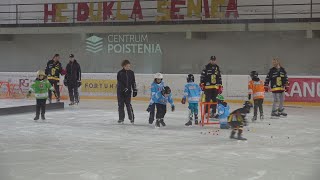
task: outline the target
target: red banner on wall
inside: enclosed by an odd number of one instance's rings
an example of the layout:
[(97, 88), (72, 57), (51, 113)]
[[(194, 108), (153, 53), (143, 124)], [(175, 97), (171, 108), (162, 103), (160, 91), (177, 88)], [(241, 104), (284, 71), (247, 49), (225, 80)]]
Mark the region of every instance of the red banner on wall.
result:
[(290, 83), (290, 87), (288, 92), (286, 92), (286, 101), (291, 102), (320, 102), (320, 78), (289, 78)]

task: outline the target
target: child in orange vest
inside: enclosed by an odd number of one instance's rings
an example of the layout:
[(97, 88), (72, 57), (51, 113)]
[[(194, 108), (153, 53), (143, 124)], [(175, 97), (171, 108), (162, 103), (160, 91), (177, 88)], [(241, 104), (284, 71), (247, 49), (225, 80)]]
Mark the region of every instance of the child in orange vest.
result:
[(253, 98), (254, 102), (254, 115), (252, 119), (253, 122), (257, 120), (257, 111), (259, 107), (260, 115), (260, 120), (262, 120), (264, 119), (263, 110), (264, 92), (265, 94), (264, 86), (264, 82), (261, 80), (260, 80), (258, 76), (258, 72), (254, 71), (253, 70), (250, 74), (250, 76), (252, 80), (250, 82), (249, 80), (248, 89), (249, 90), (248, 99), (251, 100), (251, 96)]

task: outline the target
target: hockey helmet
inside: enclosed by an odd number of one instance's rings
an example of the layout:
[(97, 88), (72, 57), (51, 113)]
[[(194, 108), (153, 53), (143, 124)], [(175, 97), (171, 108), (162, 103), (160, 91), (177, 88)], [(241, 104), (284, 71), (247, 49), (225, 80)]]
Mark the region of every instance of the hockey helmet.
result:
[(166, 86), (162, 89), (162, 94), (171, 94), (171, 90), (170, 87)]
[(157, 73), (154, 75), (154, 79), (163, 79), (163, 75), (161, 73)]
[(224, 95), (223, 97), (220, 93), (217, 97), (217, 100), (222, 101), (224, 101)]
[(37, 73), (38, 78), (40, 76), (46, 76), (45, 72), (42, 70), (38, 70)]
[(243, 105), (244, 108), (248, 108), (249, 109), (253, 107), (253, 104), (249, 101), (245, 101)]
[(252, 78), (257, 78), (258, 76), (258, 72), (256, 71), (251, 71), (250, 76)]
[(187, 77), (187, 82), (194, 82), (194, 75), (193, 74), (189, 74)]

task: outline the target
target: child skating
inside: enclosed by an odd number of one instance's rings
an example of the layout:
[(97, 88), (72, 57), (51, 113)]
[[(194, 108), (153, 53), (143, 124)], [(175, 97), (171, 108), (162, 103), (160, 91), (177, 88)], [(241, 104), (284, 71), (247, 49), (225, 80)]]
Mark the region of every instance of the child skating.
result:
[[(161, 73), (156, 73), (154, 76), (154, 80), (152, 84), (151, 85), (151, 99), (152, 97), (152, 96), (161, 91), (162, 91), (163, 87), (164, 87), (163, 76)], [(155, 116), (155, 104), (153, 104), (150, 110), (149, 120), (149, 124), (153, 124)]]
[(263, 105), (265, 94), (264, 83), (258, 76), (258, 72), (254, 71), (253, 70), (250, 74), (250, 76), (252, 80), (250, 82), (249, 80), (248, 89), (249, 91), (248, 98), (250, 101), (252, 97), (253, 98), (254, 104), (254, 115), (252, 119), (253, 122), (257, 120), (257, 116), (258, 114), (257, 112), (259, 107), (260, 116), (260, 120), (264, 120)]
[(197, 126), (198, 122), (198, 104), (200, 97), (201, 90), (199, 85), (195, 83), (194, 82), (194, 76), (191, 74), (190, 73), (187, 77), (187, 83), (185, 86), (184, 91), (184, 95), (181, 102), (183, 104), (187, 103), (186, 102), (187, 97), (189, 105), (188, 108), (189, 109), (188, 122), (184, 125), (188, 126), (191, 126), (192, 124), (193, 118), (194, 116), (194, 122)]
[(32, 92), (33, 93), (35, 94), (36, 102), (36, 115), (34, 119), (35, 121), (40, 119), (39, 118), (40, 114), (41, 114), (41, 119), (44, 120), (45, 120), (46, 102), (46, 101), (48, 98), (48, 91), (50, 90), (54, 92), (55, 93), (54, 89), (50, 83), (46, 78), (46, 75), (44, 71), (40, 70), (37, 73), (37, 77), (33, 84), (31, 86), (29, 91), (27, 95), (27, 97), (30, 97)]
[(164, 123), (164, 118), (167, 111), (167, 103), (170, 103), (171, 105), (171, 110), (173, 111), (175, 110), (175, 106), (173, 101), (171, 93), (171, 89), (167, 86), (165, 86), (161, 91), (153, 95), (150, 101), (147, 111), (150, 112), (153, 104), (155, 104), (156, 110), (157, 108), (156, 117), (156, 122), (155, 124), (156, 128), (159, 128), (161, 123), (162, 126), (166, 126), (165, 121)]
[(228, 129), (231, 127), (228, 124), (228, 117), (230, 114), (230, 108), (228, 104), (224, 101), (224, 98), (220, 93), (217, 97), (218, 104), (217, 107), (217, 115), (216, 117), (219, 121), (221, 130), (222, 129)]
[[(231, 113), (229, 117), (228, 118), (228, 122), (232, 129), (232, 131), (230, 137), (231, 139), (246, 140), (248, 139), (242, 137), (243, 130), (243, 126), (245, 126), (247, 122), (246, 121), (246, 114), (250, 113), (250, 109), (252, 108), (252, 103), (249, 101), (245, 101), (242, 108), (237, 109)], [(235, 137), (235, 135), (238, 131), (237, 137)]]

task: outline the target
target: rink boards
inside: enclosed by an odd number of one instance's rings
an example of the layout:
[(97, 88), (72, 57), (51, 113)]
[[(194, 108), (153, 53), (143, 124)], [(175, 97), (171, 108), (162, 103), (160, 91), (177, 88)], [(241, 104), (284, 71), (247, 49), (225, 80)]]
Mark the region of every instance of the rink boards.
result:
[[(31, 103), (33, 102), (27, 101), (28, 102), (21, 100), (15, 100), (11, 102), (9, 103), (11, 104), (7, 104), (8, 100), (0, 100), (0, 116), (7, 115), (20, 114), (24, 113), (28, 113), (35, 112), (36, 108), (35, 102)], [(46, 111), (62, 109), (64, 109), (64, 103), (62, 102), (58, 102), (60, 103), (55, 103), (47, 104), (46, 107)]]

